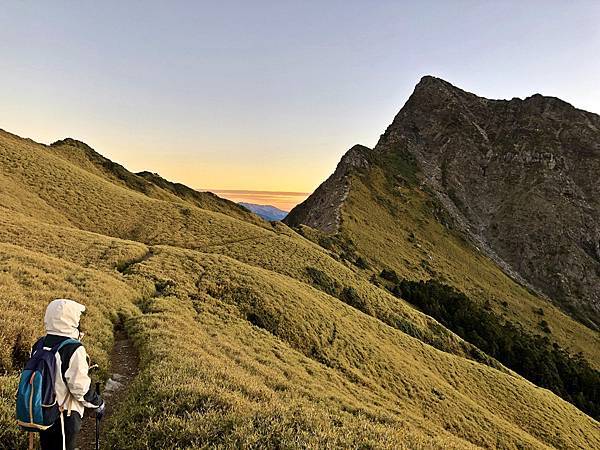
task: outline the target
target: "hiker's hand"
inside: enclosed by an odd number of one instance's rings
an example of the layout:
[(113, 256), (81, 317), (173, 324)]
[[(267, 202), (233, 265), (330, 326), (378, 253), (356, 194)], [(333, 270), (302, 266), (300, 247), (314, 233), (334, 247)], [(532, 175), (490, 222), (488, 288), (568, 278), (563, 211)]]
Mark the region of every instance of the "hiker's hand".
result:
[(101, 421), (105, 413), (105, 402), (103, 401), (102, 403), (95, 411), (96, 418)]

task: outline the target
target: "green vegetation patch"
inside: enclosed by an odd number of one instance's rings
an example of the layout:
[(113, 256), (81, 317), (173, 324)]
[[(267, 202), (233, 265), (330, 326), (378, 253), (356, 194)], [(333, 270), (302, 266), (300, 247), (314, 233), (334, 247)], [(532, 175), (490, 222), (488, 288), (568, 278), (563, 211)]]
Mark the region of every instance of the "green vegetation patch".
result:
[[(520, 326), (479, 305), (464, 294), (449, 286), (433, 280), (416, 282), (403, 280), (389, 288), (393, 294), (410, 302), (483, 351), (539, 386), (547, 388), (596, 419), (600, 418), (600, 371), (591, 368), (581, 354), (572, 356), (557, 344), (552, 344), (546, 336), (535, 335), (527, 332)], [(545, 333), (550, 332), (546, 321), (541, 321), (540, 326)]]
[(377, 154), (375, 163), (376, 162), (380, 167), (385, 168), (388, 179), (391, 183), (395, 184), (402, 183), (400, 184), (416, 185), (418, 181), (417, 177), (418, 173), (418, 166), (414, 155), (407, 150), (401, 147), (397, 147), (383, 153)]

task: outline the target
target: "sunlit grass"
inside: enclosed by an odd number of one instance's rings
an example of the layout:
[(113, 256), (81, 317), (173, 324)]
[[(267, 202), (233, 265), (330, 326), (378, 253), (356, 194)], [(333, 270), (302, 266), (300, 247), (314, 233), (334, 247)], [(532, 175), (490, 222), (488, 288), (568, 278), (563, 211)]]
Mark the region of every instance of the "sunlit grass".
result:
[(352, 239), (360, 253), (367, 256), (376, 266), (375, 271), (391, 267), (403, 278), (414, 280), (436, 278), (466, 293), (482, 302), (489, 301), (492, 308), (512, 321), (519, 323), (535, 334), (539, 333), (540, 316), (536, 312), (542, 306), (545, 318), (552, 330), (550, 338), (574, 354), (582, 352), (594, 367), (600, 368), (600, 335), (571, 318), (547, 301), (536, 296), (510, 278), (489, 259), (477, 251), (454, 232), (441, 225), (434, 217), (436, 206), (429, 195), (415, 186), (396, 186), (392, 192), (388, 183), (380, 169), (373, 169), (368, 176), (368, 185), (359, 177), (354, 177), (351, 191), (343, 211), (343, 233)]
[[(104, 429), (111, 446), (121, 449), (234, 447), (309, 448), (549, 448), (592, 448), (600, 446), (597, 423), (546, 390), (540, 389), (505, 369), (499, 370), (467, 359), (463, 342), (433, 320), (368, 281), (368, 272), (332, 257), (329, 252), (282, 225), (258, 225), (221, 212), (205, 210), (183, 199), (151, 198), (114, 181), (96, 167), (58, 155), (39, 145), (0, 132), (0, 447), (26, 448), (25, 435), (17, 430), (13, 418), (16, 374), (32, 342), (43, 333), (43, 310), (54, 297), (70, 297), (87, 305), (89, 312), (83, 323), (88, 351), (106, 376), (114, 323), (122, 321), (141, 354), (140, 371), (124, 404)], [(447, 276), (466, 284), (484, 282), (499, 295), (509, 285), (516, 308), (517, 291), (497, 274), (478, 260), (462, 279), (456, 266)], [(404, 263), (414, 251), (409, 245), (398, 256), (384, 253), (385, 246), (373, 241), (372, 263), (382, 262), (419, 276), (425, 272)], [(309, 266), (360, 298), (359, 303), (326, 293), (306, 271)], [(569, 342), (596, 358), (595, 350), (575, 333)], [(450, 267), (462, 257), (467, 265), (472, 255), (463, 250), (442, 261)], [(356, 231), (361, 252), (370, 245), (369, 237)], [(377, 218), (378, 230), (387, 234), (389, 222)], [(437, 244), (462, 247), (442, 236)], [(497, 286), (485, 275), (485, 269), (499, 279)], [(366, 220), (357, 210), (356, 220)]]

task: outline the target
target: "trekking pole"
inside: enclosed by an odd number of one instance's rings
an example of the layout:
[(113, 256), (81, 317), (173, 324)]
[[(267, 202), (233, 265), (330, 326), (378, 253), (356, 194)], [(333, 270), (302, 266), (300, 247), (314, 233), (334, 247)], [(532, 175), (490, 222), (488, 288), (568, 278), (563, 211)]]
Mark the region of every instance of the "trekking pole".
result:
[[(96, 414), (95, 422), (96, 426), (95, 435), (95, 450), (99, 450), (100, 448), (100, 442), (99, 438), (100, 436), (100, 420)], [(100, 395), (100, 382), (96, 382), (95, 387), (95, 391), (98, 396)]]

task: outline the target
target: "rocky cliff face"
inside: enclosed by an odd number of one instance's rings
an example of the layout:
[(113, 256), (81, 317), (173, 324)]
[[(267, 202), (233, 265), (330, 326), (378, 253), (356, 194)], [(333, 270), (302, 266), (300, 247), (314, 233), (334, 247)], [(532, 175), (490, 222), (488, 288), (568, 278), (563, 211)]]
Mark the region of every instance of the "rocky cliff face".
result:
[(331, 233), (337, 231), (340, 225), (340, 209), (347, 196), (350, 185), (349, 172), (353, 169), (367, 168), (368, 160), (366, 156), (372, 150), (362, 145), (355, 145), (343, 156), (334, 173), (316, 189), (314, 193), (303, 202), (295, 207), (285, 218), (284, 222), (292, 226), (303, 224)]
[[(600, 323), (600, 116), (577, 109), (562, 100), (537, 94), (524, 100), (489, 100), (463, 91), (442, 80), (432, 77), (423, 77), (413, 94), (388, 128), (375, 148), (373, 153), (408, 152), (416, 158), (422, 179), (442, 202), (460, 228), (471, 236), (473, 241), (516, 277), (521, 276), (590, 326), (597, 328)], [(319, 226), (318, 220), (313, 219), (308, 225)], [(315, 216), (309, 211), (303, 211), (305, 217)], [(332, 231), (331, 225), (323, 230)]]

